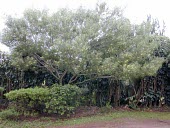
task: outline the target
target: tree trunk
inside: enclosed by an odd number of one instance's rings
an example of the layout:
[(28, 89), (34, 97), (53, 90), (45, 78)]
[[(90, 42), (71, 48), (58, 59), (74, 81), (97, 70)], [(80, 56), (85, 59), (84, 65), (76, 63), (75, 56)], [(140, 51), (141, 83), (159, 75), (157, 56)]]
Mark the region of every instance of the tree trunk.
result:
[(119, 103), (119, 87), (117, 79), (115, 82), (115, 88), (114, 101), (114, 106), (117, 107), (118, 107)]
[(113, 94), (114, 87), (112, 78), (111, 80), (110, 78), (109, 85), (108, 93), (109, 97), (109, 103), (111, 103), (111, 99)]
[[(153, 85), (154, 83), (153, 87), (154, 85), (154, 94), (156, 94), (157, 90), (157, 77), (155, 77), (154, 80)], [(157, 102), (155, 98), (154, 105), (155, 108), (157, 106)]]

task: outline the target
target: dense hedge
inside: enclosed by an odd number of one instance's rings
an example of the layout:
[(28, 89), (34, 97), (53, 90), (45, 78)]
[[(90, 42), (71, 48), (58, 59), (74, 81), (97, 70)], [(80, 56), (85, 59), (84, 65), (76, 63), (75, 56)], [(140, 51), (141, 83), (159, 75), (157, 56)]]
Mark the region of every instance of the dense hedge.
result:
[(61, 115), (69, 115), (74, 109), (80, 105), (80, 96), (81, 92), (80, 88), (74, 85), (63, 85), (65, 86), (58, 85), (54, 85), (50, 88), (46, 88), (38, 87), (32, 88), (22, 89), (11, 91), (4, 95), (10, 100), (13, 104), (14, 102), (13, 107), (15, 106), (17, 111), (18, 111), (23, 114), (28, 112), (31, 113), (42, 113), (46, 112), (49, 113), (53, 113)]
[(11, 91), (8, 93), (4, 95), (9, 99), (9, 100), (14, 102), (16, 106), (16, 109), (20, 112), (24, 113), (25, 112), (37, 112), (42, 113), (45, 108), (45, 103), (48, 101), (49, 97), (49, 89), (47, 88), (42, 88), (36, 87), (34, 88), (21, 89), (17, 90)]
[(59, 85), (53, 85), (53, 86), (50, 90), (50, 98), (46, 104), (46, 108), (49, 114), (50, 113), (56, 113), (60, 115), (69, 114), (77, 107), (80, 105), (80, 96), (81, 92), (80, 88), (74, 85), (63, 85), (65, 86)]

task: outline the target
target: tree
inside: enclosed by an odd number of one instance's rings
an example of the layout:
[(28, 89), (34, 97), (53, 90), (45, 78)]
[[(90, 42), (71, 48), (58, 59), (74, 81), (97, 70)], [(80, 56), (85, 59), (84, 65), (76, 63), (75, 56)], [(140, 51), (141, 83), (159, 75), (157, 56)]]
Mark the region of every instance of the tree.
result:
[(95, 58), (96, 54), (92, 54), (88, 52), (89, 46), (88, 44), (91, 39), (95, 37), (98, 30), (98, 25), (97, 23), (99, 19), (95, 12), (86, 10), (80, 8), (80, 9), (75, 12), (68, 10), (64, 9), (59, 11), (51, 16), (48, 15), (47, 11), (29, 10), (25, 11), (23, 18), (18, 19), (9, 17), (6, 23), (7, 27), (4, 31), (3, 36), (3, 43), (13, 48), (13, 64), (19, 68), (23, 70), (28, 70), (26, 69), (35, 67), (35, 60), (38, 61), (39, 65), (45, 68), (58, 80), (60, 84), (62, 84), (62, 80), (64, 76), (68, 73), (72, 73), (73, 75), (69, 82), (70, 83), (76, 80), (78, 74), (85, 73), (86, 65), (88, 60), (90, 60), (89, 56)]
[(48, 14), (48, 11), (29, 10), (25, 11), (23, 18), (16, 18), (8, 17), (6, 24), (7, 26), (4, 30), (2, 36), (2, 43), (3, 43), (13, 48), (12, 57), (12, 63), (23, 71), (30, 69), (36, 70), (38, 66), (43, 68), (50, 72), (58, 81), (61, 84), (66, 84), (63, 80), (66, 75), (70, 73), (73, 75), (68, 82), (69, 84), (74, 82), (79, 76), (83, 75), (90, 80), (100, 78), (109, 78), (110, 82), (109, 99), (110, 101), (113, 94), (112, 90), (116, 90), (114, 94), (116, 105), (120, 97), (119, 80), (129, 80), (134, 83), (135, 81), (144, 77), (145, 76), (154, 76), (164, 60), (165, 59), (155, 55), (155, 51), (159, 48), (162, 43), (163, 33), (159, 28), (158, 20), (153, 21), (148, 16), (148, 20), (139, 25), (132, 25), (129, 20), (123, 16), (123, 12), (118, 7), (112, 10), (108, 8), (106, 4), (102, 3), (96, 7), (96, 10), (87, 10), (80, 8), (75, 11), (63, 9), (51, 15)]
[[(141, 79), (147, 76), (155, 76), (158, 70), (162, 65), (165, 60), (162, 56), (155, 56), (155, 51), (160, 47), (163, 42), (166, 42), (166, 40), (162, 41), (163, 37), (165, 40), (165, 38), (162, 34), (161, 30), (157, 21), (156, 20), (152, 21), (150, 17), (148, 17), (147, 21), (139, 25), (132, 25), (127, 18), (122, 15), (118, 13), (108, 11), (106, 7), (103, 7), (100, 12), (100, 14), (103, 19), (101, 23), (100, 33), (102, 33), (97, 39), (91, 42), (91, 49), (97, 51), (101, 53), (101, 57), (102, 59), (101, 64), (97, 72), (102, 75), (108, 75), (110, 79), (110, 83), (115, 85), (110, 85), (109, 96), (109, 101), (114, 94), (114, 98), (115, 103), (120, 100), (120, 92), (118, 92), (119, 88), (118, 81), (120, 80), (129, 81), (134, 84), (136, 81)], [(113, 92), (114, 89), (117, 92)], [(103, 15), (101, 15), (104, 14), (104, 18)]]

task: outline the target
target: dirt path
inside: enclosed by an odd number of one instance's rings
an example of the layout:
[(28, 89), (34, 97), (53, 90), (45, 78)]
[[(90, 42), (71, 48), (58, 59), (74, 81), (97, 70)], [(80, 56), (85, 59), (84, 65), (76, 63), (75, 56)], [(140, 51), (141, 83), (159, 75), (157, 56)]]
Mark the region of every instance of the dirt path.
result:
[(130, 118), (131, 119), (124, 118), (126, 119), (118, 119), (111, 121), (100, 122), (85, 124), (77, 125), (73, 126), (57, 127), (53, 127), (56, 128), (170, 128), (170, 120), (160, 120), (154, 119), (142, 120)]
[(123, 121), (122, 126), (116, 127), (119, 128), (170, 128), (170, 120), (161, 120), (153, 119), (143, 120), (131, 119), (127, 119)]

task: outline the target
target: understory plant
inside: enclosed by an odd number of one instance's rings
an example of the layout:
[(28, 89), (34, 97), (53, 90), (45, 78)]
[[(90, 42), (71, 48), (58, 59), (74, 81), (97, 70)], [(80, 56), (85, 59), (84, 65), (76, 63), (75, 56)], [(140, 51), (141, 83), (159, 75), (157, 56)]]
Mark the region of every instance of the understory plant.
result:
[(81, 89), (75, 85), (71, 85), (67, 84), (69, 85), (63, 85), (65, 86), (59, 85), (53, 85), (51, 89), (50, 90), (50, 98), (46, 104), (46, 109), (48, 113), (55, 113), (61, 115), (65, 115), (69, 116), (69, 114), (71, 114), (75, 109), (77, 107), (80, 105), (80, 101)]
[(25, 115), (25, 114), (40, 113), (47, 113), (61, 115), (68, 115), (74, 111), (80, 104), (80, 101), (81, 89), (75, 85), (54, 85), (50, 88), (45, 88), (39, 87), (23, 89), (15, 90), (5, 94), (5, 95), (12, 105), (15, 110)]
[(7, 109), (0, 112), (0, 119), (5, 120), (17, 120), (19, 115), (21, 114), (14, 109)]
[(21, 89), (12, 91), (8, 92), (10, 93), (5, 94), (5, 95), (10, 102), (13, 102), (16, 106), (16, 110), (24, 114), (25, 113), (29, 112), (31, 113), (35, 112), (42, 113), (44, 111), (45, 107), (45, 101), (46, 103), (49, 96), (49, 90), (48, 88), (44, 88), (36, 87), (34, 88)]

